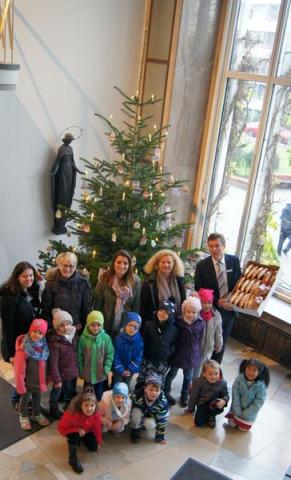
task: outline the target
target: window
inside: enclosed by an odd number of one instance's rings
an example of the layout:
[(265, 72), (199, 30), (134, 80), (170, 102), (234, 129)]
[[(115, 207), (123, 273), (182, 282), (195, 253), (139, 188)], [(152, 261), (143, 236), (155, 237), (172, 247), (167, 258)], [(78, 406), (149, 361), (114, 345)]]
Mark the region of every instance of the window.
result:
[(200, 190), (202, 201), (197, 207), (196, 235), (204, 242), (211, 230), (225, 233), (228, 252), (236, 252), (241, 258), (243, 263), (251, 259), (270, 264), (281, 264), (282, 277), (278, 290), (286, 299), (291, 298), (291, 2), (287, 0), (241, 0), (227, 2), (225, 25), (216, 80), (216, 86), (208, 128), (203, 161), (205, 165)]

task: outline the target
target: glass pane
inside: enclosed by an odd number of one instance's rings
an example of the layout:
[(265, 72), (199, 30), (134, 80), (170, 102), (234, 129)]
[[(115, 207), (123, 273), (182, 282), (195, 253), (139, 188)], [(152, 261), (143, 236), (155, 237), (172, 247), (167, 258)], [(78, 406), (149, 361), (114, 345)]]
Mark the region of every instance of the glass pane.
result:
[(172, 27), (174, 10), (175, 4), (175, 0), (153, 0), (151, 21), (150, 28), (150, 35), (148, 52), (147, 57), (157, 59), (168, 60), (169, 52), (170, 48)]
[(280, 60), (278, 68), (278, 76), (284, 76), (291, 77), (291, 9), (289, 4), (288, 17), (285, 24), (282, 47), (280, 56)]
[[(167, 65), (161, 64), (152, 63), (148, 62), (146, 66), (146, 70), (144, 92), (144, 99), (147, 100), (153, 95), (157, 98), (164, 98), (167, 75)], [(148, 125), (148, 132), (151, 133), (153, 132), (153, 124), (157, 125), (157, 128), (160, 128), (162, 119), (163, 104), (163, 100), (148, 108), (146, 106), (142, 112), (144, 117), (149, 114), (154, 116), (149, 120)]]
[(267, 133), (267, 141), (261, 155), (261, 162), (252, 204), (252, 208), (249, 220), (243, 256), (245, 260), (255, 259), (263, 263), (274, 264), (280, 263), (283, 273), (282, 284), (291, 291), (291, 87), (276, 86), (273, 93)]
[(216, 154), (216, 159), (212, 179), (210, 198), (208, 206), (204, 235), (204, 241), (210, 232), (217, 231), (223, 233), (226, 238), (229, 251), (235, 252), (237, 245), (245, 200), (247, 193), (254, 152), (256, 137), (259, 132), (259, 122), (263, 100), (265, 85), (253, 82), (232, 79), (228, 81), (221, 125)]
[(230, 69), (245, 72), (264, 74), (268, 73), (269, 66), (274, 40), (281, 0), (274, 0), (267, 2), (263, 2), (256, 0), (242, 0), (240, 6), (239, 14), (233, 48)]

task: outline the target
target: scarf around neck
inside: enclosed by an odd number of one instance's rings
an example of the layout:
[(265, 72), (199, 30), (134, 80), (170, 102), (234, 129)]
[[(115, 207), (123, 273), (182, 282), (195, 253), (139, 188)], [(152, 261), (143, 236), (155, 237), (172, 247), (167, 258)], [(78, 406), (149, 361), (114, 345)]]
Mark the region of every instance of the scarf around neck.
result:
[(200, 315), (203, 319), (203, 320), (207, 321), (211, 319), (214, 315), (213, 314), (213, 310), (207, 311), (207, 312), (203, 310), (201, 310)]
[(158, 270), (157, 275), (157, 286), (158, 290), (159, 302), (164, 301), (168, 301), (170, 297), (174, 297), (175, 301), (176, 312), (180, 312), (181, 304), (181, 297), (178, 285), (177, 278), (171, 275), (169, 278), (169, 282)]
[(116, 275), (115, 275), (113, 279), (112, 288), (116, 296), (115, 312), (114, 329), (118, 329), (120, 325), (121, 318), (125, 304), (133, 295), (132, 289), (130, 284), (128, 285), (122, 285)]
[(41, 360), (45, 361), (48, 359), (49, 355), (49, 351), (47, 343), (46, 338), (44, 337), (40, 340), (37, 342), (33, 342), (30, 337), (29, 334), (26, 334), (23, 341), (23, 348), (27, 355), (35, 360), (41, 361)]

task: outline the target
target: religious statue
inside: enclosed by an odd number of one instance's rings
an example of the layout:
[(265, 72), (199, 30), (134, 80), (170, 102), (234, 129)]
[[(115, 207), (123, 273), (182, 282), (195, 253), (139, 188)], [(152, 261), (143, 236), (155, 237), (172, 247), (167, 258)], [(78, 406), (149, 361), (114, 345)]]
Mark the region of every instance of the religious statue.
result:
[(63, 209), (68, 209), (71, 207), (76, 184), (76, 173), (84, 174), (78, 169), (74, 161), (74, 157), (73, 150), (70, 144), (74, 139), (74, 136), (70, 133), (66, 133), (63, 139), (63, 145), (59, 147), (56, 159), (51, 170), (51, 190), (52, 206), (54, 214), (54, 223), (52, 232), (57, 235), (63, 234), (67, 232), (66, 223), (67, 217)]

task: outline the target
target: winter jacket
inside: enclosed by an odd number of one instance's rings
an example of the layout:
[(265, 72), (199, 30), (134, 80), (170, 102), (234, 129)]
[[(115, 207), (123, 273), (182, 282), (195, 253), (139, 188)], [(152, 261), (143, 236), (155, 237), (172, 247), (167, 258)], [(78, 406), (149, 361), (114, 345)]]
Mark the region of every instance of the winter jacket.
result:
[(144, 358), (157, 364), (161, 362), (168, 361), (175, 351), (176, 347), (177, 337), (178, 331), (176, 326), (172, 318), (170, 318), (165, 322), (159, 322), (156, 316), (152, 322), (146, 322), (143, 334), (144, 344)]
[(166, 429), (168, 421), (169, 414), (169, 410), (168, 403), (165, 396), (162, 391), (159, 396), (152, 405), (148, 405), (145, 395), (144, 386), (135, 392), (132, 396), (132, 408), (139, 408), (142, 412), (145, 417), (150, 417), (154, 419), (156, 423), (156, 431), (155, 436), (156, 440), (160, 441), (164, 439)]
[(290, 235), (291, 233), (291, 203), (288, 203), (283, 209), (280, 217), (281, 221), (281, 230), (287, 234), (285, 235)]
[(139, 332), (132, 336), (128, 336), (126, 332), (122, 332), (115, 338), (114, 347), (114, 371), (117, 373), (122, 375), (125, 370), (129, 370), (132, 374), (140, 372), (139, 371), (143, 355), (143, 341)]
[(199, 318), (191, 324), (188, 323), (181, 318), (177, 320), (178, 333), (176, 350), (170, 363), (175, 366), (184, 369), (196, 368), (196, 367), (200, 366), (201, 358), (201, 340), (203, 335), (204, 329), (204, 321), (200, 318)]
[(243, 374), (239, 374), (236, 378), (233, 384), (232, 389), (232, 401), (230, 409), (231, 413), (240, 418), (249, 422), (253, 422), (256, 418), (258, 413), (265, 401), (266, 397), (266, 386), (264, 382), (260, 380), (249, 385), (248, 382)]
[(58, 423), (58, 430), (62, 436), (66, 436), (72, 433), (78, 433), (80, 428), (84, 429), (86, 433), (92, 432), (96, 439), (99, 446), (100, 446), (102, 442), (102, 438), (101, 419), (99, 412), (95, 412), (92, 416), (88, 416), (83, 413), (69, 411), (71, 409), (67, 409)]
[(14, 365), (16, 385), (16, 389), (19, 394), (23, 394), (29, 392), (43, 392), (47, 390), (46, 367), (47, 362), (43, 360), (36, 360), (28, 356), (28, 354), (24, 351), (23, 346), (23, 342), (26, 335), (22, 335), (17, 338), (16, 343), (16, 349)]
[[(115, 406), (112, 395), (112, 390), (103, 392), (101, 401), (99, 403), (99, 409), (101, 417), (102, 424), (106, 425), (106, 421), (111, 420), (109, 421), (118, 420), (122, 420), (124, 425), (129, 424), (132, 403), (130, 398), (128, 397), (124, 403), (120, 410)], [(113, 418), (113, 416), (119, 418)], [(114, 412), (115, 415), (113, 415), (113, 410)]]
[[(156, 277), (156, 273), (155, 271), (143, 282), (141, 289), (141, 309), (140, 311), (143, 322), (143, 329), (144, 325), (147, 321), (152, 321), (154, 314), (157, 310), (159, 305), (159, 298)], [(181, 306), (186, 297), (185, 282), (184, 277), (176, 277), (181, 299)], [(178, 316), (182, 312), (177, 312)]]
[(223, 345), (222, 326), (222, 321), (221, 314), (215, 308), (213, 317), (210, 320), (204, 321), (205, 325), (202, 341), (202, 355), (205, 360), (210, 359), (214, 350), (220, 351)]
[(212, 384), (207, 381), (203, 376), (201, 376), (193, 380), (192, 387), (190, 393), (188, 404), (188, 408), (190, 411), (194, 411), (196, 406), (209, 403), (219, 398), (225, 400), (226, 404), (228, 403), (229, 399), (229, 395), (227, 386), (226, 382), (222, 379), (220, 379), (216, 382)]
[(78, 365), (76, 347), (76, 338), (73, 338), (72, 343), (63, 336), (54, 331), (48, 338), (48, 342), (50, 353), (48, 364), (48, 379), (53, 382), (54, 385), (63, 382), (63, 380), (71, 380), (77, 378), (79, 373), (78, 370)]
[[(104, 281), (101, 280), (97, 282), (94, 298), (94, 309), (102, 312), (104, 316), (104, 328), (111, 336), (115, 315), (116, 295), (113, 289)], [(124, 312), (121, 319), (121, 326), (123, 326), (124, 322), (125, 313), (129, 311), (140, 313), (140, 294), (141, 286), (139, 277), (134, 276), (134, 284), (132, 288), (133, 294), (127, 301), (124, 305)]]
[(96, 336), (91, 335), (88, 329), (88, 326), (86, 326), (79, 340), (78, 349), (78, 360), (80, 376), (85, 381), (92, 384), (95, 384), (105, 380), (108, 374), (111, 370), (114, 356), (114, 350), (110, 336), (102, 329), (98, 335)]
[(43, 307), (42, 312), (42, 317), (48, 321), (49, 327), (52, 327), (52, 308), (59, 308), (70, 313), (73, 319), (73, 323), (77, 328), (78, 330), (85, 326), (87, 315), (92, 309), (90, 286), (87, 279), (81, 276), (79, 272), (75, 272), (68, 280), (62, 277), (58, 269), (57, 269), (52, 279), (47, 280), (42, 297), (42, 303)]
[(32, 320), (38, 316), (40, 307), (39, 294), (39, 286), (35, 284), (33, 291), (29, 288), (29, 295), (33, 298), (29, 301), (25, 294), (25, 293), (17, 295), (13, 294), (10, 290), (5, 287), (1, 288), (0, 292), (1, 300), (1, 312), (2, 330), (1, 351), (3, 358), (6, 362), (9, 362), (10, 358), (15, 356), (15, 344), (17, 337), (27, 333), (31, 324)]

